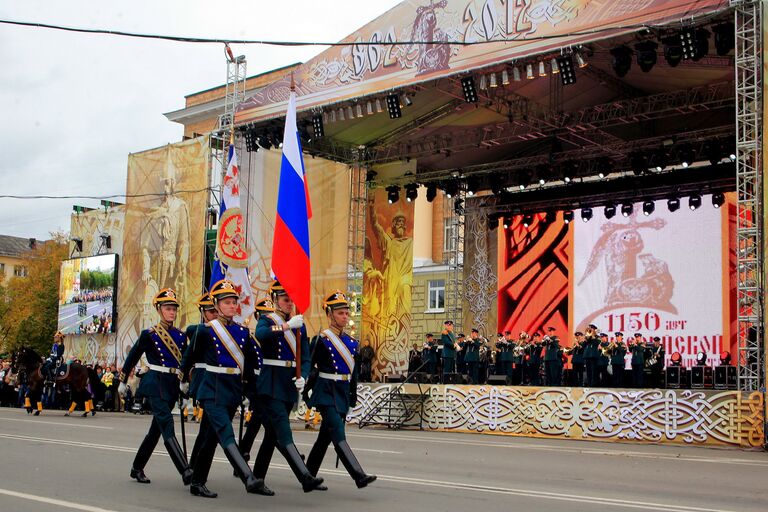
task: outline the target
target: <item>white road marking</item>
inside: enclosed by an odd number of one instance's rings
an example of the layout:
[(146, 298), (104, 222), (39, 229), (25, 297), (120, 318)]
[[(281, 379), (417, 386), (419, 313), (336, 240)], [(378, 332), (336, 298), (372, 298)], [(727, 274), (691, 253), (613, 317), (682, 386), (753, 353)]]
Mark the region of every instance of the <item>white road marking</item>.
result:
[[(387, 454), (402, 455), (404, 452), (387, 450), (378, 449), (364, 448), (360, 448), (356, 447), (353, 451), (359, 451), (375, 453), (382, 454)], [(299, 446), (313, 447), (313, 443), (300, 443), (296, 442), (295, 445)]]
[[(677, 505), (667, 503), (636, 501), (623, 498), (613, 498), (588, 495), (564, 494), (560, 493), (539, 491), (531, 489), (509, 488), (470, 484), (463, 482), (440, 481), (391, 475), (379, 475), (379, 480), (414, 486), (443, 488), (452, 490), (461, 489), (474, 492), (493, 494), (513, 495), (538, 499), (602, 505), (625, 508), (651, 510), (685, 512), (699, 511), (704, 512), (734, 512), (730, 510)], [(79, 442), (59, 439), (39, 438), (28, 436), (0, 434), (0, 438), (49, 443), (125, 452), (135, 452), (134, 448)], [(349, 477), (345, 471), (333, 469), (322, 469), (322, 474)], [(289, 465), (272, 463), (270, 467), (276, 469), (290, 471)], [(89, 511), (100, 512), (105, 510), (91, 507), (80, 509)], [(228, 464), (227, 459), (216, 457), (213, 461)], [(157, 454), (168, 455), (159, 450)]]
[(108, 430), (114, 430), (114, 427), (100, 426), (71, 423), (57, 422), (41, 420), (21, 419), (14, 418), (0, 417), (0, 420), (5, 421), (12, 421), (19, 422), (34, 423), (40, 425), (56, 425), (72, 427), (77, 428), (86, 428)]
[(117, 512), (111, 509), (108, 509), (57, 499), (43, 497), (14, 491), (0, 488), (0, 494), (22, 499), (43, 503), (56, 506), (88, 512)]

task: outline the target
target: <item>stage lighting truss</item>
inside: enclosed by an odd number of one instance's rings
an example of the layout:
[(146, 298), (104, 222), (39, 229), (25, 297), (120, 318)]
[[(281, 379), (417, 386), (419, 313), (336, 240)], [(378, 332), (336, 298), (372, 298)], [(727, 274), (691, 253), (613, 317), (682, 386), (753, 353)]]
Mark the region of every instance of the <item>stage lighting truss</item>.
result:
[[(564, 55), (553, 60), (552, 62), (556, 64), (560, 75), (562, 85), (570, 85), (576, 83), (576, 76), (572, 56), (568, 55)], [(553, 65), (553, 74), (555, 69)]]
[(386, 96), (386, 100), (388, 112), (390, 119), (396, 119), (402, 117), (402, 113), (400, 105), (400, 100), (399, 95), (393, 93)]
[(622, 78), (627, 75), (631, 68), (633, 52), (628, 46), (620, 46), (610, 50), (610, 54), (613, 56), (612, 67), (617, 77)]
[(647, 200), (643, 202), (642, 209), (644, 215), (647, 216), (651, 215), (655, 210), (655, 202), (650, 200)]
[(466, 76), (461, 79), (461, 84), (465, 102), (468, 103), (477, 103), (478, 99), (475, 81), (473, 76)]
[(643, 41), (635, 45), (637, 64), (643, 72), (649, 72), (657, 62), (657, 51), (658, 45), (655, 41)]

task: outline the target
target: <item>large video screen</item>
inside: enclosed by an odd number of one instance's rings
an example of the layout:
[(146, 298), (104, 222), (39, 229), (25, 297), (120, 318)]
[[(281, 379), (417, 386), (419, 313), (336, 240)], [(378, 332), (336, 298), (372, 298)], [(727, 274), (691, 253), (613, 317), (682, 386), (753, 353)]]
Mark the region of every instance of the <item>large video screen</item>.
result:
[(58, 329), (65, 334), (105, 334), (115, 332), (116, 327), (115, 316), (115, 302), (117, 282), (118, 257), (115, 253), (95, 256), (71, 259), (62, 261), (60, 279)]

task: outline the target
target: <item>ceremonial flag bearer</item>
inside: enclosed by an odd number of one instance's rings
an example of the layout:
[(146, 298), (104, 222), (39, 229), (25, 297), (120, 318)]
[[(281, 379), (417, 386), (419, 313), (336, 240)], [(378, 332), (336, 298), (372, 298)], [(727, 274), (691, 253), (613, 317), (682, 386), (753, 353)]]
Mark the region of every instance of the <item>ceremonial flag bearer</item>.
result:
[(141, 379), (136, 395), (138, 399), (145, 397), (149, 399), (153, 417), (150, 428), (139, 448), (129, 475), (141, 483), (151, 483), (143, 471), (161, 435), (171, 459), (182, 478), (184, 485), (189, 485), (192, 474), (181, 448), (175, 436), (173, 421), (172, 410), (178, 399), (179, 393), (179, 369), (183, 352), (186, 346), (186, 337), (184, 333), (173, 326), (179, 306), (175, 293), (170, 287), (160, 291), (153, 299), (153, 304), (161, 319), (157, 325), (147, 330), (143, 330), (125, 360), (118, 392), (124, 397), (127, 390), (126, 382), (132, 370), (143, 355), (148, 362), (149, 370)]
[(305, 400), (309, 407), (313, 407), (320, 413), (322, 420), (318, 437), (308, 457), (307, 466), (312, 475), (317, 474), (329, 444), (333, 443), (335, 450), (344, 466), (359, 488), (363, 488), (377, 479), (376, 475), (366, 474), (346, 441), (344, 423), (348, 410), (357, 405), (357, 379), (359, 370), (358, 341), (343, 331), (349, 322), (350, 311), (348, 299), (343, 292), (337, 291), (326, 298), (324, 305), (330, 326), (316, 337), (311, 362), (311, 372), (305, 395)]

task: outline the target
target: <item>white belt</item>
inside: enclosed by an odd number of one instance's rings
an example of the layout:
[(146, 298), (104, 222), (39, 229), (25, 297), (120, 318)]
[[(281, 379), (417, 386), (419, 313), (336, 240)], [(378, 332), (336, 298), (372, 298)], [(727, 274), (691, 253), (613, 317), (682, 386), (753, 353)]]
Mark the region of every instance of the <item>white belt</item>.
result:
[(204, 363), (195, 363), (194, 366), (195, 369), (202, 369), (206, 368), (207, 365)]
[(296, 367), (296, 361), (289, 361), (270, 359), (263, 359), (262, 364), (268, 366), (285, 367), (287, 368)]
[(222, 374), (240, 375), (241, 371), (239, 368), (231, 367), (223, 367), (208, 365), (204, 365), (207, 372)]
[(173, 374), (180, 373), (180, 369), (171, 367), (167, 367), (160, 365), (148, 364), (149, 369), (155, 371), (163, 373)]
[(330, 380), (339, 381), (348, 381), (352, 378), (350, 374), (336, 374), (321, 372), (319, 372), (319, 377)]

